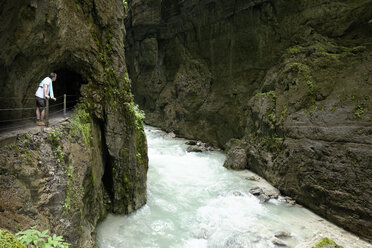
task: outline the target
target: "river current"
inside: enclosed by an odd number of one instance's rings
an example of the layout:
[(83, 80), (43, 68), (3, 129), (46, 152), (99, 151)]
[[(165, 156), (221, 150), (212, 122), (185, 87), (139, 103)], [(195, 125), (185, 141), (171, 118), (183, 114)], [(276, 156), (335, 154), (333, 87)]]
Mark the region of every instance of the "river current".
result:
[[(246, 180), (254, 173), (247, 171), (231, 171), (222, 167), (225, 157), (222, 152), (212, 151), (200, 153), (186, 153), (185, 139), (171, 138), (158, 129), (146, 126), (146, 132), (148, 144), (149, 166), (147, 188), (147, 205), (127, 216), (118, 216), (110, 215), (97, 227), (97, 240), (99, 248), (251, 248), (282, 247), (277, 244), (283, 243), (290, 247), (301, 248), (312, 247), (323, 237), (329, 237), (345, 247), (350, 248), (372, 247), (366, 242), (321, 218), (303, 207), (290, 205), (281, 197), (262, 203), (256, 197), (249, 193), (250, 188), (258, 186), (267, 191), (276, 191), (263, 179), (256, 181)], [(279, 231), (289, 233), (290, 237), (275, 238)]]

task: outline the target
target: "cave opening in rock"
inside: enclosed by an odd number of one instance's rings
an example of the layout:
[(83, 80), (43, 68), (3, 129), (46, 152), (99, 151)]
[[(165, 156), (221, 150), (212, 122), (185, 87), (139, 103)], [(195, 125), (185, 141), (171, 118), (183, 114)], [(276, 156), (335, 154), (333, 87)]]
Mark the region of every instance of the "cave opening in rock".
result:
[(55, 103), (51, 102), (51, 107), (55, 106), (58, 104), (62, 105), (63, 99), (64, 94), (66, 94), (66, 101), (67, 109), (70, 110), (76, 105), (80, 96), (81, 96), (80, 91), (81, 85), (86, 83), (86, 82), (81, 75), (67, 68), (63, 68), (54, 71), (57, 75), (57, 80), (53, 84), (53, 88), (55, 97), (57, 97), (57, 101)]

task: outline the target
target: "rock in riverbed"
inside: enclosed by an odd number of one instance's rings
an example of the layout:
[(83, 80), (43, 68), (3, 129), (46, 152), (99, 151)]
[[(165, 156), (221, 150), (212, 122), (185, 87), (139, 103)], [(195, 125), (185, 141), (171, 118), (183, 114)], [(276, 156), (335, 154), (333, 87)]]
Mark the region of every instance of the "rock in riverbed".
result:
[(200, 147), (195, 145), (196, 146), (190, 146), (185, 150), (188, 152), (202, 152), (206, 150), (204, 150)]
[(196, 145), (197, 145), (197, 141), (193, 140), (190, 140), (184, 143), (187, 145), (193, 145), (191, 146)]
[(245, 178), (245, 179), (252, 181), (258, 181), (262, 178), (255, 176), (250, 176)]
[(291, 234), (287, 232), (281, 231), (279, 232), (277, 232), (273, 235), (277, 238), (290, 238), (291, 236)]
[(208, 144), (209, 143), (204, 143), (200, 141), (197, 141), (191, 140), (184, 143), (187, 145), (191, 145), (187, 148), (187, 152), (203, 152), (208, 151), (215, 150), (212, 145)]
[(287, 247), (287, 244), (282, 241), (278, 239), (273, 239), (272, 242), (274, 245), (282, 247)]
[(255, 187), (249, 190), (250, 193), (255, 196), (260, 200), (260, 203), (263, 203), (269, 201), (271, 199), (278, 199), (279, 195), (279, 193), (277, 192), (265, 192), (262, 188), (258, 187)]
[(262, 189), (258, 187), (255, 187), (251, 189), (250, 190), (249, 192), (254, 195), (257, 196), (261, 194), (263, 194), (263, 190)]

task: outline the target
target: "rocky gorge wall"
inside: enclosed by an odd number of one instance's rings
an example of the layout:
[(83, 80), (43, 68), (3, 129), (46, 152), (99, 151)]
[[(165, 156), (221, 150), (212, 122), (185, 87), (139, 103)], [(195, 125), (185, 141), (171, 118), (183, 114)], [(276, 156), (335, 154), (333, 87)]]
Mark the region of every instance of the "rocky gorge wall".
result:
[[(141, 115), (133, 102), (130, 83), (126, 69), (124, 51), (124, 41), (125, 33), (123, 0), (105, 0), (29, 1), (10, 1), (0, 0), (0, 87), (2, 93), (1, 108), (34, 108), (34, 100), (30, 102), (40, 81), (52, 71), (63, 72), (58, 77), (54, 85), (56, 95), (63, 94), (62, 89), (72, 88), (80, 97), (76, 115), (81, 120), (78, 125), (82, 134), (75, 136), (71, 126), (60, 127), (55, 133), (58, 142), (50, 141), (47, 134), (42, 132), (35, 136), (20, 139), (13, 147), (1, 147), (1, 192), (0, 226), (5, 227), (14, 232), (36, 225), (36, 228), (47, 228), (59, 235), (63, 235), (75, 247), (95, 247), (95, 226), (109, 212), (117, 214), (128, 214), (146, 203), (146, 177), (148, 165), (146, 137), (143, 129)], [(28, 115), (30, 110), (1, 113), (1, 119), (21, 118)], [(80, 80), (79, 82), (62, 80), (63, 76), (68, 79)]]
[(284, 193), (335, 223), (367, 239), (371, 239), (371, 231), (372, 156), (372, 0), (352, 0), (323, 1), (310, 0), (292, 1), (272, 1), (268, 0), (242, 1), (205, 0), (199, 1), (131, 0), (126, 26), (127, 30), (126, 51), (128, 69), (132, 82), (135, 100), (146, 112), (146, 122), (188, 138), (201, 139), (227, 149), (226, 167), (238, 169), (250, 169), (260, 174)]

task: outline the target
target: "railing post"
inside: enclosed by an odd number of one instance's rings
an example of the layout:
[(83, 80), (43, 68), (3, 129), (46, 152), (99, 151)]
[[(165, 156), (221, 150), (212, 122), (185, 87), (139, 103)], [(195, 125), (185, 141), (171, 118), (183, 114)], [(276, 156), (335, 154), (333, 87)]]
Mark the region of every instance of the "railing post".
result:
[(49, 99), (46, 99), (46, 122), (45, 120), (46, 126), (49, 126)]
[(64, 109), (63, 114), (64, 112), (64, 117), (66, 117), (66, 94), (64, 94)]

